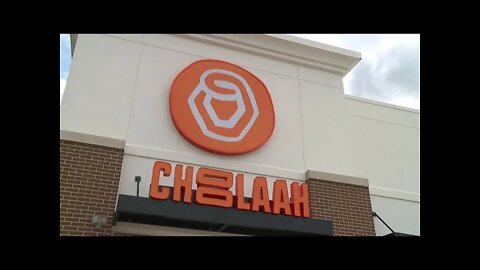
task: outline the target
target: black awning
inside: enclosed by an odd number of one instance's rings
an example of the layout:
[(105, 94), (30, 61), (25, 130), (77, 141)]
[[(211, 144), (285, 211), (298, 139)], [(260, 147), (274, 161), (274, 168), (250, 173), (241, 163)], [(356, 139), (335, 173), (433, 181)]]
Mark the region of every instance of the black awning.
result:
[(116, 221), (122, 221), (176, 227), (201, 230), (216, 231), (239, 234), (269, 236), (276, 235), (282, 236), (297, 235), (306, 235), (333, 236), (332, 221), (272, 214), (240, 210), (233, 208), (225, 208), (203, 205), (192, 203), (177, 202), (170, 200), (156, 200), (147, 198), (124, 195), (119, 195), (116, 213)]

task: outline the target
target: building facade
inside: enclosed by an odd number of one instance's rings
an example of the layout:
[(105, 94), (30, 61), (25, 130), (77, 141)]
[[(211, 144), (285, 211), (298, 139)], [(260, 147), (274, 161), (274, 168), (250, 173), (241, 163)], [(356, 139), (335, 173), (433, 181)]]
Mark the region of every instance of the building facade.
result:
[(61, 106), (60, 125), (60, 235), (96, 236), (105, 235), (292, 235), (383, 236), (391, 232), (373, 213), (377, 214), (396, 232), (420, 236), (419, 111), (345, 95), (342, 78), (362, 59), (359, 53), (286, 35), (72, 35), (73, 59)]

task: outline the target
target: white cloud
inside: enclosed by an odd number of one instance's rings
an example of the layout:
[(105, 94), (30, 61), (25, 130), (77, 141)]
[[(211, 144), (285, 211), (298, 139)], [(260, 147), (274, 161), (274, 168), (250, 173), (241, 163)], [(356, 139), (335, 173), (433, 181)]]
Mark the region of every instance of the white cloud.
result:
[(419, 34), (343, 34), (339, 35), (331, 34), (294, 34), (297, 36), (323, 43), (343, 48), (360, 52), (362, 55), (362, 59), (344, 78), (344, 90), (346, 94), (357, 96), (411, 108), (419, 109), (419, 58), (420, 38)]
[(387, 103), (390, 103), (399, 106), (401, 106), (415, 109), (419, 110), (420, 109), (419, 98), (418, 96), (412, 95), (396, 95)]
[(402, 47), (417, 47), (419, 48), (420, 43), (419, 34), (391, 34), (389, 35), (384, 35), (379, 47), (382, 51), (390, 48), (399, 46)]
[(66, 81), (65, 79), (60, 79), (60, 105), (61, 103), (64, 92), (65, 89)]
[(344, 47), (344, 43), (341, 36), (336, 34), (291, 34), (294, 36), (300, 37), (306, 39), (312, 40), (318, 42), (334, 46), (340, 47)]

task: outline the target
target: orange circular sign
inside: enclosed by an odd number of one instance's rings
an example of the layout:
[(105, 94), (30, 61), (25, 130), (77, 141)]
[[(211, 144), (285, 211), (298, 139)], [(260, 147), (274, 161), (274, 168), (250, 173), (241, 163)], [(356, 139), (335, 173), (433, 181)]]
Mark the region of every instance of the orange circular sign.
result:
[(191, 64), (179, 73), (171, 86), (169, 102), (171, 116), (175, 126), (185, 139), (196, 146), (208, 151), (223, 154), (242, 154), (255, 150), (261, 146), (269, 139), (273, 132), (275, 124), (275, 116), (273, 104), (267, 88), (261, 80), (245, 69), (227, 62), (216, 60), (200, 60)]

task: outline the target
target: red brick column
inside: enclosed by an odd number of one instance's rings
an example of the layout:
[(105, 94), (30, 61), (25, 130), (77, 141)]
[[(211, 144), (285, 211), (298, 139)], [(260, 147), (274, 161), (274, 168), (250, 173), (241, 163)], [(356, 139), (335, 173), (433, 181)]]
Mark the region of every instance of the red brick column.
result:
[(310, 198), (310, 209), (312, 218), (331, 220), (333, 225), (334, 236), (375, 236), (375, 231), (369, 192), (368, 187), (313, 179), (307, 180)]
[[(121, 168), (123, 157), (123, 149), (119, 149), (71, 141), (61, 140), (60, 143), (60, 235), (76, 235), (80, 236), (85, 235), (91, 236), (108, 235), (112, 235), (111, 229), (118, 189)], [(96, 215), (107, 218), (107, 223), (101, 228), (96, 228), (92, 223), (92, 217)]]

